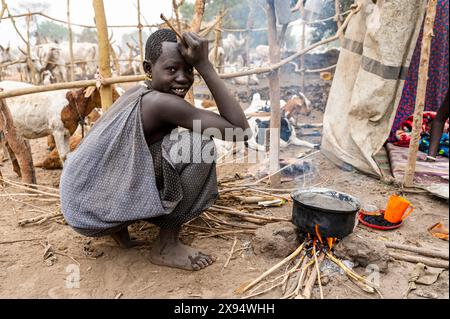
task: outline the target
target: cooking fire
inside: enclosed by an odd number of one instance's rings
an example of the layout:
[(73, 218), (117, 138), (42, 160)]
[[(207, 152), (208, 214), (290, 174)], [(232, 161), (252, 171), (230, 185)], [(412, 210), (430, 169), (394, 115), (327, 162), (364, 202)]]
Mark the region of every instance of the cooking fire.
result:
[[(320, 298), (324, 298), (322, 286), (320, 267), (322, 263), (325, 259), (329, 259), (343, 270), (349, 279), (361, 289), (370, 293), (377, 293), (382, 297), (376, 286), (365, 278), (359, 275), (349, 268), (333, 254), (332, 250), (338, 242), (337, 238), (329, 237), (323, 238), (319, 232), (319, 227), (316, 223), (315, 230), (315, 234), (307, 233), (300, 233), (298, 236), (304, 240), (299, 247), (287, 257), (278, 263), (251, 282), (244, 284), (235, 291), (238, 293), (247, 293), (243, 298), (245, 299), (264, 294), (277, 288), (281, 290), (282, 295), (281, 299), (311, 299), (313, 289), (317, 283), (319, 288)], [(284, 273), (279, 273), (284, 265)]]

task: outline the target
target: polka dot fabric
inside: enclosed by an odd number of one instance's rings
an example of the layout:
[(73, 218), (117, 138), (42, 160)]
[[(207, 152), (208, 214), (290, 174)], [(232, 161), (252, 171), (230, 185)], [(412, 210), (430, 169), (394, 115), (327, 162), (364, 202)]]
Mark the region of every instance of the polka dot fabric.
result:
[[(65, 163), (60, 182), (61, 208), (66, 221), (78, 232), (87, 236), (100, 236), (110, 234), (138, 220), (148, 220), (166, 228), (183, 223), (199, 214), (214, 202), (218, 194), (215, 167), (215, 163), (186, 163), (174, 164), (170, 162), (169, 152), (174, 145), (183, 146), (166, 136), (161, 143), (148, 147), (143, 132), (141, 119), (140, 104), (142, 96), (150, 91), (146, 86), (120, 99), (96, 123), (74, 152), (69, 155)], [(199, 151), (214, 141), (195, 138), (195, 133), (185, 131), (183, 140)]]
[[(432, 40), (431, 47), (429, 70), (429, 77), (427, 85), (425, 107), (425, 111), (437, 111), (442, 103), (448, 90), (449, 84), (449, 4), (449, 0), (439, 0), (438, 3), (436, 17), (434, 27), (434, 36)], [(417, 91), (418, 74), (423, 29), (418, 38), (416, 46), (413, 54), (408, 73), (403, 89), (401, 99), (399, 103), (396, 116), (390, 133), (389, 142), (396, 142), (395, 134), (402, 124), (414, 111)]]

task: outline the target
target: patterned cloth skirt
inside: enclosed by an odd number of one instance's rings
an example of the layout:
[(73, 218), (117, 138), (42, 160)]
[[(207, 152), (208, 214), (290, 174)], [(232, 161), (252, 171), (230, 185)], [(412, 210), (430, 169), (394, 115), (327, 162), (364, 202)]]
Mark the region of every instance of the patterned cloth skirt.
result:
[(174, 208), (169, 214), (151, 218), (128, 221), (107, 229), (82, 229), (73, 227), (77, 232), (85, 236), (96, 237), (110, 235), (139, 220), (145, 220), (164, 229), (168, 229), (180, 227), (184, 223), (198, 216), (215, 202), (218, 196), (215, 156), (215, 145), (213, 140), (204, 138), (199, 134), (188, 131), (184, 131), (178, 134), (176, 139), (168, 135), (162, 140), (153, 144), (149, 148), (152, 156), (157, 187), (161, 200), (167, 207), (173, 204)]

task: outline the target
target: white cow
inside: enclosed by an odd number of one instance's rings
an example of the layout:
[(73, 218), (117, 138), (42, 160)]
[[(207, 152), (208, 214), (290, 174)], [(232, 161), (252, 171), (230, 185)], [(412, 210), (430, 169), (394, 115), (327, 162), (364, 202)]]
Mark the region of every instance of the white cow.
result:
[[(13, 61), (12, 60), (12, 55), (11, 57), (10, 47), (4, 48), (1, 44), (0, 47), (0, 64)], [(4, 68), (0, 67), (0, 79), (1, 79), (5, 70)]]
[[(17, 129), (25, 138), (32, 139), (53, 135), (55, 144), (63, 163), (69, 150), (69, 138), (76, 130), (80, 121), (86, 117), (95, 107), (100, 106), (100, 97), (99, 90), (94, 87), (89, 87), (75, 90), (62, 90), (37, 93), (8, 98), (6, 100), (9, 108), (11, 112), (14, 124)], [(7, 81), (1, 81), (0, 86), (4, 91), (16, 89), (33, 87), (33, 85), (21, 82)], [(118, 91), (113, 90), (113, 101), (119, 97)]]
[[(81, 73), (77, 76), (81, 79), (92, 79), (97, 71), (98, 61), (98, 48), (97, 44), (86, 42), (74, 42), (73, 45), (73, 50), (74, 64), (79, 67)], [(68, 67), (71, 61), (69, 43), (67, 42), (60, 43), (61, 51), (61, 57), (67, 64)]]
[[(54, 136), (56, 145), (61, 158), (65, 158), (69, 150), (69, 131), (65, 128), (61, 118), (61, 111), (68, 103), (66, 96), (69, 90), (61, 90), (57, 91), (53, 91), (13, 97), (7, 99), (7, 104), (11, 112), (14, 124), (18, 131), (27, 139), (34, 139), (44, 137), (51, 134)], [(0, 83), (0, 88), (4, 89), (5, 91), (15, 89), (33, 87), (33, 85), (20, 82), (8, 81), (4, 81)]]
[(231, 64), (236, 63), (237, 60), (239, 56), (244, 59), (245, 59), (245, 43), (246, 39), (244, 38), (238, 39), (235, 35), (230, 33), (231, 34), (228, 34), (226, 38), (222, 40), (222, 46), (226, 54), (225, 61), (226, 63)]
[[(34, 50), (42, 65), (44, 71), (50, 71), (52, 75), (56, 80), (58, 82), (63, 82), (67, 81), (66, 62), (62, 56), (62, 51), (59, 45), (53, 42), (48, 42), (50, 43), (45, 43), (34, 46)], [(41, 74), (41, 83), (44, 79), (43, 74)]]

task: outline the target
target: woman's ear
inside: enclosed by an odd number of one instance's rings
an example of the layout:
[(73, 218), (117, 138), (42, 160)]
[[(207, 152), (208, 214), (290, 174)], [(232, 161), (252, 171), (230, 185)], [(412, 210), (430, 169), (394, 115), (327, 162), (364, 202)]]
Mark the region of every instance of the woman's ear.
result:
[(149, 61), (145, 60), (143, 62), (143, 68), (145, 73), (150, 77), (151, 77), (152, 71), (151, 67), (151, 63)]

